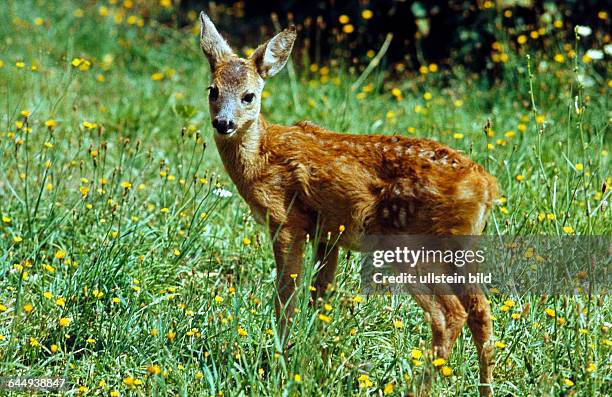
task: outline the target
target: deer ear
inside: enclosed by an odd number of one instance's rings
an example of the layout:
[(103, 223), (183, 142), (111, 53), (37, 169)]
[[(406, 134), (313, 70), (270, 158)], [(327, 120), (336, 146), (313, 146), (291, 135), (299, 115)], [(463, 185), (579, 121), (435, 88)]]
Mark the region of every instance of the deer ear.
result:
[(261, 77), (266, 79), (278, 73), (283, 68), (290, 56), (296, 36), (296, 29), (294, 25), (279, 33), (267, 42), (259, 46), (250, 57), (254, 62)]
[(208, 16), (203, 11), (200, 14), (201, 25), (200, 36), (200, 45), (204, 54), (208, 59), (211, 69), (214, 69), (215, 64), (232, 55), (233, 55), (233, 51), (217, 30), (215, 26)]

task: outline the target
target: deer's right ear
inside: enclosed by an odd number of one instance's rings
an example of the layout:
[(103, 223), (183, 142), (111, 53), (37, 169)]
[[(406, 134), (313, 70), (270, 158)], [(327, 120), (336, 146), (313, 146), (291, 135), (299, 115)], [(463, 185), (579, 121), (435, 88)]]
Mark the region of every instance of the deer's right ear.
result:
[(211, 69), (214, 69), (215, 64), (232, 55), (233, 51), (217, 30), (215, 26), (208, 16), (203, 11), (200, 14), (201, 25), (200, 36), (200, 45), (204, 54), (208, 59)]
[(290, 56), (296, 37), (296, 29), (294, 25), (279, 33), (267, 42), (259, 46), (250, 57), (254, 62), (261, 77), (265, 79), (274, 75), (280, 71), (284, 67)]

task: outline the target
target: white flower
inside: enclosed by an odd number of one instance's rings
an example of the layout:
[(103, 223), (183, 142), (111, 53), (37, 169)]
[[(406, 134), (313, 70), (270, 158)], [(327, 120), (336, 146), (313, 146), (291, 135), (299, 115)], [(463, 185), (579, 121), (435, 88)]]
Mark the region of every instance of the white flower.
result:
[(612, 44), (606, 44), (604, 47), (604, 52), (608, 55), (612, 56)]
[(586, 55), (590, 58), (594, 60), (599, 60), (603, 59), (603, 55), (604, 55), (602, 51), (597, 49), (591, 49), (586, 52)]
[(545, 61), (543, 61), (538, 64), (538, 71), (542, 72), (546, 72), (547, 71), (549, 66), (547, 62)]
[(579, 98), (580, 97), (576, 96), (574, 98), (574, 105), (576, 113), (579, 114), (580, 112)]
[(578, 82), (584, 87), (591, 87), (595, 85), (595, 80), (591, 77), (587, 75), (583, 74), (578, 74), (576, 77)]
[(213, 190), (213, 194), (214, 194), (222, 198), (227, 198), (232, 197), (232, 193), (228, 190), (221, 188), (217, 188)]
[(576, 33), (580, 35), (585, 37), (591, 35), (592, 31), (591, 27), (578, 25), (575, 28)]

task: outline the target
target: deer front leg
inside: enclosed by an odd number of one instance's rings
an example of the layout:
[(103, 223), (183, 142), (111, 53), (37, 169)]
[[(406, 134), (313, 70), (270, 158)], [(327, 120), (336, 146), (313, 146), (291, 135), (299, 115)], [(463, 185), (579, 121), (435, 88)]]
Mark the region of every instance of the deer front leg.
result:
[(277, 298), (275, 301), (276, 314), (279, 326), (279, 332), (283, 340), (288, 335), (288, 323), (291, 322), (294, 312), (293, 296), (297, 283), (299, 283), (303, 275), (303, 254), (305, 239), (305, 233), (304, 231), (287, 227), (283, 227), (279, 230), (273, 245), (276, 264), (277, 276)]
[(314, 284), (315, 289), (312, 293), (312, 298), (315, 303), (317, 299), (324, 296), (329, 287), (333, 283), (338, 261), (338, 246), (329, 247), (327, 244), (317, 244), (316, 261), (319, 267)]

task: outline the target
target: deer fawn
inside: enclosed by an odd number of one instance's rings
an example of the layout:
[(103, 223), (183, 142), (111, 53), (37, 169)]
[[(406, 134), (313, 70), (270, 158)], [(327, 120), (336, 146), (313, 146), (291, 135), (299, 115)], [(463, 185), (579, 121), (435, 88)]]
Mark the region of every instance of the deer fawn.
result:
[[(261, 97), (265, 80), (279, 72), (288, 61), (296, 36), (295, 26), (284, 30), (259, 47), (246, 59), (237, 57), (207, 15), (201, 12), (201, 48), (210, 63), (212, 81), (209, 90), (209, 106), (216, 144), (224, 166), (239, 192), (250, 207), (256, 220), (269, 225), (277, 268), (277, 290), (276, 311), (282, 331), (293, 312), (291, 298), (296, 284), (290, 275), (302, 274), (302, 256), (308, 233), (313, 236), (316, 229), (337, 231), (340, 225), (345, 225), (344, 233), (339, 233), (339, 246), (358, 252), (363, 235), (406, 234), (437, 235), (477, 235), (481, 233), (496, 194), (496, 181), (483, 168), (455, 150), (431, 140), (379, 135), (348, 135), (327, 130), (305, 120), (289, 127), (268, 123), (260, 113)], [(466, 321), (472, 333), (477, 349), (480, 368), (480, 395), (492, 395), (491, 387), (494, 350), (489, 302), (483, 293), (415, 295), (417, 302), (431, 317), (434, 357), (447, 358)], [(327, 252), (323, 245), (316, 247), (320, 267), (315, 282), (316, 294), (322, 294), (333, 281), (338, 259), (338, 246)], [(431, 379), (425, 381), (423, 394), (428, 394)]]

